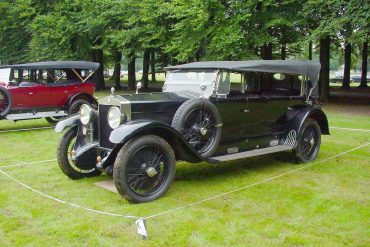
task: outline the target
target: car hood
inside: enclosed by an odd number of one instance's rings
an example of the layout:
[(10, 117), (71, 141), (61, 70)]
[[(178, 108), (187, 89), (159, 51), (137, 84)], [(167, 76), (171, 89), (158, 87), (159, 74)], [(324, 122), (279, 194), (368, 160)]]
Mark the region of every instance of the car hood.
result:
[(123, 98), (128, 101), (132, 103), (148, 103), (167, 102), (175, 102), (179, 101), (183, 102), (189, 99), (199, 97), (199, 96), (200, 95), (193, 92), (189, 92), (183, 91), (185, 92), (171, 92), (151, 93), (129, 94), (119, 95)]

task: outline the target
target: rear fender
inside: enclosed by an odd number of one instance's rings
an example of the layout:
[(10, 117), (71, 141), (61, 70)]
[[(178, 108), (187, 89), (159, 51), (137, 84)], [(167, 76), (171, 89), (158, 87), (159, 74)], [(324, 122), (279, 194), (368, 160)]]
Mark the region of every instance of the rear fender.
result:
[(131, 140), (140, 136), (147, 135), (156, 135), (166, 140), (171, 146), (174, 151), (177, 160), (181, 160), (186, 161), (191, 163), (195, 163), (202, 162), (203, 159), (192, 147), (183, 137), (182, 134), (170, 126), (162, 122), (149, 120), (136, 120), (122, 125), (113, 131), (112, 132), (109, 139), (112, 143), (116, 144), (114, 148), (107, 159), (104, 164), (105, 167), (111, 165), (113, 163), (118, 152), (124, 144)]
[(325, 114), (320, 108), (316, 107), (309, 106), (307, 107), (301, 108), (297, 110), (297, 112), (292, 119), (289, 124), (285, 132), (284, 137), (285, 137), (282, 144), (290, 146), (295, 147), (297, 143), (298, 134), (299, 134), (303, 124), (306, 120), (306, 119), (311, 118), (315, 120), (316, 121), (320, 127), (321, 131), (321, 133), (325, 135), (329, 135), (330, 134), (329, 129), (328, 122), (327, 118)]
[(98, 105), (97, 100), (92, 96), (86, 93), (81, 92), (73, 95), (69, 98), (65, 106), (66, 110), (72, 103), (72, 102), (78, 99), (83, 99), (89, 102), (91, 105), (96, 106)]

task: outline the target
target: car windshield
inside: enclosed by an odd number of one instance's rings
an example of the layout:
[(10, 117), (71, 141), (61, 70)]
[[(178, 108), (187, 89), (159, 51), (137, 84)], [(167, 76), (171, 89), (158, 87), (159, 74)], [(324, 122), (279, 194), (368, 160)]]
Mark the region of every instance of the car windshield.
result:
[(205, 84), (207, 87), (204, 93), (204, 97), (209, 97), (212, 95), (214, 86), (214, 81), (216, 77), (217, 71), (215, 70), (181, 71), (172, 71), (167, 75), (163, 92), (169, 92), (190, 91), (198, 93), (201, 93), (200, 85)]
[(8, 83), (9, 81), (10, 73), (11, 69), (9, 68), (2, 68), (4, 69), (0, 69), (0, 82), (3, 83)]

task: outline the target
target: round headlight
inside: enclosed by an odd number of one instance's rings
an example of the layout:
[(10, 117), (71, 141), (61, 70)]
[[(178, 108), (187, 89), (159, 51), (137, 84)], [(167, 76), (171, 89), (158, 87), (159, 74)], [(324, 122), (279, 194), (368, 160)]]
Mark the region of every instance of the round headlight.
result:
[(83, 104), (80, 109), (80, 120), (83, 125), (87, 125), (91, 121), (93, 113), (93, 112), (92, 108), (88, 105), (87, 104)]
[(111, 107), (109, 111), (108, 112), (108, 116), (107, 118), (109, 126), (113, 129), (115, 129), (119, 127), (121, 123), (123, 118), (124, 118), (124, 115), (123, 115), (118, 107)]

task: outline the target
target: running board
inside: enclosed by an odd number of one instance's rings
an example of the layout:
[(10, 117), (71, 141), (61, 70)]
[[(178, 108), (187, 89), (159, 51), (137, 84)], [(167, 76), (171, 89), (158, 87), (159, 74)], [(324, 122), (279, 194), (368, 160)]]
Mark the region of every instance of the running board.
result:
[(54, 112), (56, 111), (52, 111), (48, 112), (40, 112), (33, 114), (35, 113), (24, 113), (14, 114), (10, 114), (5, 117), (8, 120), (20, 120), (33, 119), (49, 117), (62, 117), (67, 116), (67, 112), (66, 114), (65, 111)]
[(221, 162), (235, 160), (240, 159), (257, 156), (273, 153), (290, 150), (293, 148), (289, 146), (278, 145), (278, 146), (269, 147), (265, 148), (257, 149), (249, 151), (245, 151), (243, 152), (225, 155), (222, 156), (212, 157), (207, 160), (210, 162)]

